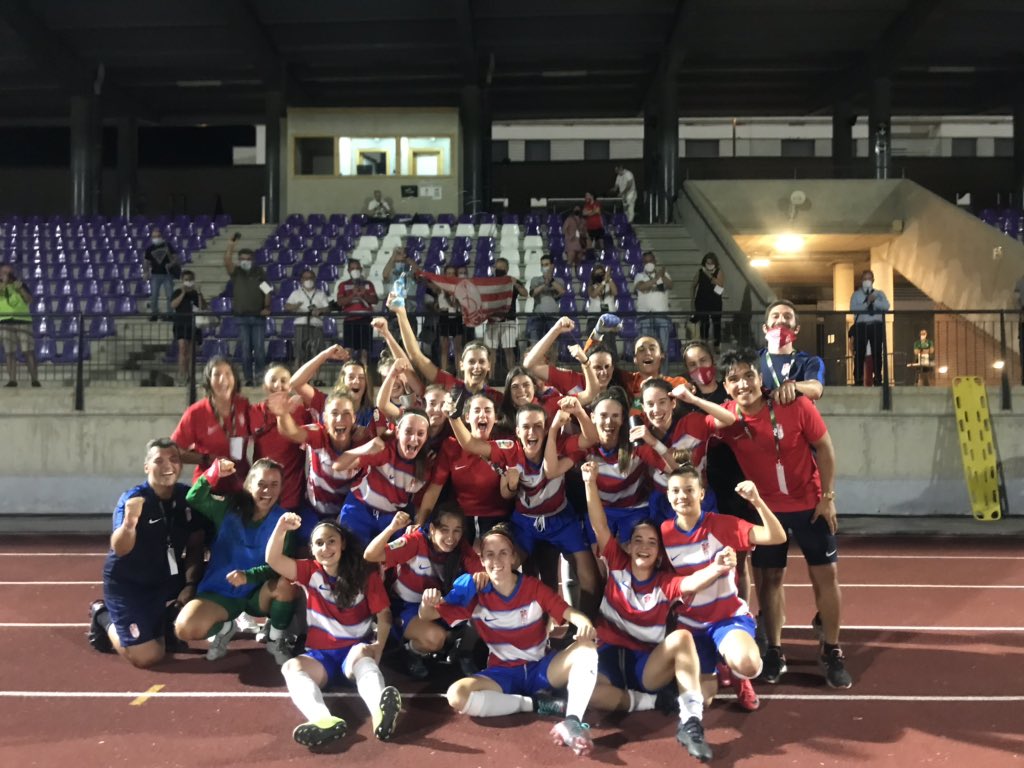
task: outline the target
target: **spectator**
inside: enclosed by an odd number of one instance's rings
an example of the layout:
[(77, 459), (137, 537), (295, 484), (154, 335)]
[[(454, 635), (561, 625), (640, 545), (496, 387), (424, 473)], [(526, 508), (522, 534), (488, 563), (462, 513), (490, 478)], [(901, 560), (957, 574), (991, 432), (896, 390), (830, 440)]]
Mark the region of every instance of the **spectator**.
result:
[(571, 265), (575, 265), (580, 261), (587, 246), (587, 235), (583, 225), (580, 206), (575, 206), (563, 223), (562, 232), (565, 244), (565, 259)]
[(389, 223), (393, 211), (390, 203), (386, 200), (382, 198), (382, 194), (380, 190), (374, 190), (373, 197), (369, 202), (367, 206), (367, 211), (370, 221), (374, 223)]
[(197, 310), (201, 311), (206, 308), (206, 302), (195, 282), (195, 274), (190, 270), (184, 270), (182, 274), (181, 287), (175, 290), (171, 298), (170, 306), (174, 310), (173, 325), (173, 333), (178, 349), (178, 371), (181, 382), (186, 383), (192, 375), (193, 346), (202, 343), (202, 337), (198, 325), (198, 318), (193, 319), (193, 313)]
[(632, 223), (634, 219), (635, 205), (637, 197), (637, 193), (634, 175), (623, 166), (619, 165), (615, 167), (616, 176), (614, 184), (615, 191), (621, 197), (628, 222)]
[(795, 342), (800, 330), (797, 313), (794, 305), (790, 301), (778, 300), (769, 305), (765, 312), (765, 321), (762, 329), (766, 338), (766, 348), (760, 352), (762, 384), (778, 403), (788, 404), (799, 394), (814, 400), (820, 399), (824, 389), (824, 363), (821, 358), (795, 349)]
[(559, 312), (559, 301), (566, 290), (564, 282), (553, 275), (553, 262), (550, 255), (544, 255), (541, 260), (542, 275), (531, 280), (529, 291), (534, 300), (533, 313), (528, 322), (528, 335), (531, 345), (536, 343), (558, 316)]
[(172, 317), (172, 309), (171, 305), (172, 297), (173, 281), (181, 272), (181, 268), (176, 252), (170, 244), (165, 241), (159, 227), (153, 227), (150, 236), (150, 243), (145, 250), (144, 259), (151, 287), (150, 308), (150, 322), (156, 321), (158, 317), (159, 297), (161, 290), (165, 293), (167, 305), (167, 317)]
[(0, 265), (0, 326), (2, 333), (1, 339), (5, 350), (9, 380), (6, 387), (17, 387), (17, 353), (24, 353), (30, 375), (32, 387), (40, 387), (32, 330), (32, 320), (30, 312), (31, 293), (26, 286), (18, 277), (12, 265)]
[(672, 322), (668, 316), (668, 292), (672, 286), (672, 279), (663, 267), (657, 266), (655, 254), (651, 251), (643, 253), (644, 265), (643, 271), (637, 275), (633, 285), (637, 296), (637, 311), (639, 315), (638, 330), (641, 336), (648, 336), (656, 338), (660, 345), (664, 360), (667, 362)]
[(870, 353), (873, 363), (873, 385), (881, 386), (883, 367), (885, 363), (885, 314), (890, 308), (890, 303), (884, 293), (874, 288), (874, 276), (872, 270), (865, 270), (862, 274), (862, 286), (852, 294), (850, 302), (850, 311), (855, 314), (853, 330), (854, 334), (855, 359), (854, 380), (856, 387), (864, 384), (864, 367), (865, 359)]
[[(519, 279), (512, 277), (513, 287), (513, 294), (507, 314), (492, 314), (484, 325), (484, 341), (496, 354), (500, 350), (504, 350), (504, 356), (506, 372), (516, 365), (515, 359), (518, 352), (518, 322), (516, 318), (518, 306), (518, 299), (527, 297), (529, 293), (526, 287)], [(494, 262), (495, 277), (509, 276), (509, 261), (504, 258), (499, 258)]]
[(599, 204), (590, 192), (586, 192), (584, 199), (584, 204), (581, 212), (586, 230), (589, 247), (595, 247), (603, 242), (605, 233), (601, 208)]
[[(442, 371), (447, 371), (452, 347), (454, 344), (454, 358), (460, 361), (462, 353), (464, 328), (461, 307), (454, 294), (444, 290), (435, 283), (429, 283), (427, 289), (435, 294), (438, 314), (438, 335), (440, 343), (440, 355), (439, 366)], [(457, 268), (449, 265), (445, 267), (443, 273), (445, 277), (459, 277)]]
[(367, 364), (372, 332), (370, 324), (372, 310), (379, 300), (373, 282), (363, 279), (363, 271), (359, 261), (350, 259), (347, 266), (350, 279), (339, 282), (336, 302), (341, 311), (347, 316), (344, 322), (344, 344), (353, 354), (357, 352), (364, 368)]
[[(587, 323), (586, 333), (588, 337), (596, 325), (599, 315), (616, 311), (616, 299), (618, 295), (618, 288), (604, 264), (596, 264), (590, 275), (590, 283), (587, 287), (587, 298), (586, 311), (589, 316)], [(618, 361), (617, 343), (613, 339), (609, 339), (609, 349), (614, 363)]]
[(934, 383), (933, 376), (935, 361), (935, 355), (934, 342), (929, 338), (927, 329), (920, 329), (919, 338), (914, 344), (914, 350), (916, 370), (916, 386), (930, 386)]
[(246, 248), (239, 250), (237, 267), (233, 262), (235, 243), (242, 236), (237, 232), (228, 243), (224, 258), (224, 265), (232, 285), (232, 307), (239, 326), (239, 346), (246, 386), (253, 386), (257, 371), (261, 373), (265, 365), (265, 341), (266, 317), (270, 315), (270, 307), (272, 287), (267, 283), (264, 269), (253, 264), (253, 251)]
[(315, 272), (306, 268), (302, 273), (299, 287), (290, 294), (285, 303), (286, 310), (301, 315), (294, 320), (295, 370), (309, 360), (323, 348), (324, 340), (322, 315), (326, 313), (330, 303), (329, 297), (316, 286)]
[[(694, 313), (692, 321), (698, 323), (700, 340), (721, 346), (722, 340), (722, 318), (724, 285), (725, 279), (716, 254), (708, 251), (702, 261), (700, 270), (696, 273), (693, 284), (693, 303)], [(714, 332), (712, 337), (712, 327)]]

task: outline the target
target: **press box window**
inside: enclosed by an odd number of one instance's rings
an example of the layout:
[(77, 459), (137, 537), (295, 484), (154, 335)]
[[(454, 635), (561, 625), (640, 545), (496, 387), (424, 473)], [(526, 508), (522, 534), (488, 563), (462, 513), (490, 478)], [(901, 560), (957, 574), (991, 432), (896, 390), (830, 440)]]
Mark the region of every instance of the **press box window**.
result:
[(402, 137), (400, 141), (401, 167), (401, 174), (411, 176), (447, 176), (451, 174), (450, 156), (451, 152), (451, 139), (447, 137)]
[(333, 139), (329, 137), (306, 137), (294, 139), (294, 172), (298, 175), (335, 175), (334, 144)]
[(378, 137), (358, 138), (342, 137), (338, 139), (339, 159), (339, 171), (342, 176), (367, 175), (394, 175), (397, 171), (397, 140), (393, 137)]

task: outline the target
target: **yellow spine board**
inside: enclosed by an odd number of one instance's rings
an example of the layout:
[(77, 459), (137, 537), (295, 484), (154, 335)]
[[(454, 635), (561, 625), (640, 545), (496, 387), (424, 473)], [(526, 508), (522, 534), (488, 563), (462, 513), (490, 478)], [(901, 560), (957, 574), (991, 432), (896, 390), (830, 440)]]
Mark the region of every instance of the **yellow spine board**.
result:
[(980, 521), (994, 521), (1002, 518), (999, 460), (993, 432), (986, 390), (983, 381), (977, 377), (955, 377), (952, 386), (958, 433), (965, 478), (971, 502), (973, 516)]

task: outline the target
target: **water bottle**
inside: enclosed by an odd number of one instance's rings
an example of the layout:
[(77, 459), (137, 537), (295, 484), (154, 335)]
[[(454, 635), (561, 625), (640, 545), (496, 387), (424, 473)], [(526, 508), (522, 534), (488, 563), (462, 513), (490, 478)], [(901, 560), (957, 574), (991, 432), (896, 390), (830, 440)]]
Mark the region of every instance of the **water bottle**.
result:
[(406, 281), (406, 277), (407, 265), (403, 263), (394, 265), (393, 271), (394, 279), (392, 291), (395, 297), (391, 304), (396, 308), (405, 307), (407, 294)]

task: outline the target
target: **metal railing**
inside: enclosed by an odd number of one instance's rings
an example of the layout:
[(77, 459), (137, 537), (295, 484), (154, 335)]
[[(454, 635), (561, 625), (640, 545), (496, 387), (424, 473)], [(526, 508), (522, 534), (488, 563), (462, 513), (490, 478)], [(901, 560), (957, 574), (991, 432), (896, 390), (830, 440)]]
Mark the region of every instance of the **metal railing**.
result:
[[(194, 402), (201, 367), (211, 354), (223, 354), (237, 361), (237, 319), (232, 315), (206, 313), (178, 316), (178, 326), (202, 335), (204, 342), (184, 348), (188, 356), (183, 367), (177, 360), (181, 351), (174, 337), (174, 322), (163, 318), (153, 323), (144, 315), (114, 317), (80, 313), (68, 315), (52, 314), (35, 323), (40, 376), (44, 384), (74, 387), (76, 410), (84, 410), (86, 391), (91, 387), (119, 383), (143, 386), (183, 386), (188, 403)], [(1024, 314), (1003, 309), (959, 311), (943, 310), (898, 311), (885, 314), (884, 365), (880, 366), (878, 387), (882, 410), (892, 409), (892, 391), (911, 386), (948, 386), (956, 376), (975, 376), (1000, 390), (1000, 409), (1011, 410), (1011, 384), (1022, 384), (1021, 333), (1024, 328)], [(845, 312), (802, 312), (797, 348), (823, 358), (826, 386), (852, 386), (857, 380), (853, 315)], [(700, 318), (692, 311), (664, 313), (620, 313), (624, 325), (618, 337), (608, 336), (620, 366), (630, 368), (635, 337), (647, 334), (669, 340), (667, 372), (684, 373), (681, 351), (687, 342), (700, 339)], [(760, 312), (708, 314), (710, 336), (720, 319), (722, 338), (714, 344), (716, 351), (743, 346), (763, 346), (762, 319)], [(267, 362), (295, 363), (294, 314), (275, 314), (266, 319)], [(558, 318), (556, 314), (518, 313), (516, 361), (521, 360), (529, 346)], [(566, 347), (584, 341), (598, 314), (574, 313), (577, 329), (562, 336), (552, 355), (565, 365), (574, 365)], [(437, 313), (411, 313), (424, 352), (438, 361)], [(341, 343), (347, 314), (324, 315), (324, 344)], [(930, 367), (918, 366), (913, 346), (923, 328), (934, 344)], [(503, 381), (505, 374), (504, 355), (495, 355), (492, 381)], [(376, 377), (375, 360), (384, 343), (373, 333), (370, 364)], [(483, 329), (467, 329), (463, 341), (485, 338)], [(337, 364), (330, 364), (319, 379), (331, 379)], [(200, 317), (213, 325), (196, 328)]]

